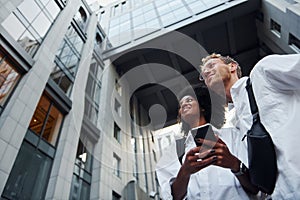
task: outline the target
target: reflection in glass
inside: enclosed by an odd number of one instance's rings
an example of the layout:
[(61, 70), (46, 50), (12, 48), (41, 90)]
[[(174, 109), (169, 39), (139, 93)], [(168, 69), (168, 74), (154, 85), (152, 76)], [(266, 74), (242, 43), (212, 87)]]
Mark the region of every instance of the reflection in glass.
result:
[(90, 141), (86, 135), (87, 135), (86, 130), (82, 129), (80, 134), (80, 138), (77, 149), (75, 165), (73, 175), (72, 183), (71, 187), (70, 198), (68, 199), (75, 200), (89, 199), (90, 194), (91, 180), (92, 169), (93, 157), (92, 155), (94, 146)]
[[(57, 16), (60, 10), (57, 4), (52, 0), (48, 0), (41, 2), (41, 0), (24, 0), (17, 8), (17, 9), (10, 14), (1, 24), (6, 30), (16, 41), (20, 43), (23, 48), (32, 56), (34, 55), (41, 43), (45, 35), (49, 29), (54, 20)], [(48, 5), (45, 8), (44, 5)]]
[(1, 54), (0, 61), (0, 111), (1, 111), (9, 96), (13, 90), (15, 86), (20, 78), (20, 74), (16, 71), (13, 65), (4, 55), (0, 50), (0, 56)]
[(2, 197), (9, 199), (15, 199), (24, 200), (31, 199), (40, 200), (44, 199), (45, 194), (52, 164), (52, 160), (44, 154), (34, 147), (25, 141), (24, 141), (20, 149), (6, 184), (3, 192)]
[(100, 99), (102, 70), (101, 65), (97, 62), (95, 58), (93, 56), (92, 61), (92, 62), (90, 66), (90, 70), (89, 72), (88, 79), (85, 92), (86, 93), (85, 98), (85, 108), (84, 112), (86, 117), (94, 124), (96, 125), (97, 123), (99, 108)]
[(73, 81), (76, 75), (80, 58), (80, 54), (83, 46), (83, 41), (76, 31), (75, 30), (73, 26), (69, 26), (67, 33), (56, 55), (56, 57), (55, 62), (56, 66), (50, 76), (51, 78), (62, 90), (64, 92), (68, 95), (70, 95), (73, 84)]

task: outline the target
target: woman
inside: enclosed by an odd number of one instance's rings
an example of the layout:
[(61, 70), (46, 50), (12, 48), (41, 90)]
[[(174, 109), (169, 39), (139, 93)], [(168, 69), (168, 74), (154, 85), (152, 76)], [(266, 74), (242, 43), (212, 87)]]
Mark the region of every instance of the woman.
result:
[[(189, 199), (249, 199), (249, 197), (243, 189), (251, 193), (256, 194), (258, 190), (250, 184), (246, 170), (240, 173), (240, 165), (241, 161), (235, 156), (231, 152), (238, 156), (243, 155), (242, 157), (246, 158), (246, 147), (240, 148), (235, 145), (240, 143), (234, 141), (233, 133), (232, 129), (223, 129), (218, 131), (217, 142), (201, 139), (197, 141), (203, 144), (197, 147), (190, 131), (192, 129), (210, 122), (215, 126), (219, 128), (223, 124), (224, 108), (222, 104), (214, 105), (214, 115), (211, 111), (212, 109), (210, 95), (206, 86), (198, 86), (193, 88), (195, 90), (187, 89), (180, 96), (179, 111), (179, 115), (182, 125), (182, 130), (186, 136), (185, 149), (185, 153), (182, 165), (178, 165), (164, 171), (176, 171), (174, 168), (177, 168), (178, 173), (167, 181), (161, 185), (163, 198), (168, 199), (183, 199), (185, 196)], [(157, 176), (161, 176), (160, 171)]]

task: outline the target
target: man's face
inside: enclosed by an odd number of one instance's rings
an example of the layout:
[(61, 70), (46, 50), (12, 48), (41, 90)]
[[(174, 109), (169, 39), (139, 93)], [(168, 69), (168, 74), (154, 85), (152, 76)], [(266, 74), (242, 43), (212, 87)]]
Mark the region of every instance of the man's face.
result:
[(231, 66), (230, 64), (226, 64), (221, 60), (218, 58), (213, 58), (215, 59), (210, 59), (210, 60), (206, 62), (204, 66), (202, 66), (201, 73), (201, 75), (204, 80), (206, 84), (209, 88), (214, 88), (221, 83), (224, 84), (230, 79), (231, 75), (231, 70), (230, 72)]

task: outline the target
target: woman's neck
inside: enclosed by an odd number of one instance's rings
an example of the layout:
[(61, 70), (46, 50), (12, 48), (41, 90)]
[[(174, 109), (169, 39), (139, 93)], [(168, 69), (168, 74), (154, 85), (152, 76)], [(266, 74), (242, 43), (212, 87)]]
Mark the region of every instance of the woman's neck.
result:
[(191, 120), (189, 124), (191, 129), (192, 128), (193, 128), (203, 125), (207, 123), (204, 117), (200, 117), (200, 119), (192, 121)]

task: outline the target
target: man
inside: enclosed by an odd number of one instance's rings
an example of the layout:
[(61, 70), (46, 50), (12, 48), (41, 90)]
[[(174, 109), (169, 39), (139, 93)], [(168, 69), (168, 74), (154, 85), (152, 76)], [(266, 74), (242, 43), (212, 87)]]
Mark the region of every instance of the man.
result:
[[(278, 176), (272, 199), (300, 199), (300, 167), (299, 150), (298, 146), (300, 142), (300, 54), (295, 54), (291, 55), (273, 55), (265, 57), (256, 64), (250, 74), (252, 85), (260, 116), (261, 122), (269, 133), (274, 143), (277, 157), (278, 172)], [(207, 86), (218, 93), (225, 93), (228, 104), (233, 104), (235, 111), (235, 125), (241, 134), (236, 137), (243, 137), (251, 127), (252, 123), (252, 116), (249, 103), (247, 91), (245, 87), (248, 77), (241, 78), (241, 73), (239, 65), (234, 59), (217, 54), (213, 54), (202, 59), (201, 74), (200, 79), (204, 80)]]

